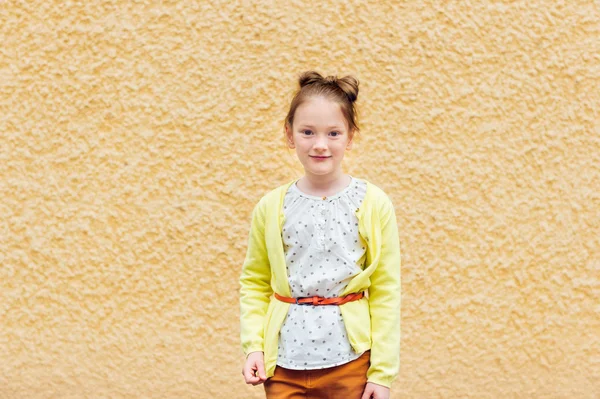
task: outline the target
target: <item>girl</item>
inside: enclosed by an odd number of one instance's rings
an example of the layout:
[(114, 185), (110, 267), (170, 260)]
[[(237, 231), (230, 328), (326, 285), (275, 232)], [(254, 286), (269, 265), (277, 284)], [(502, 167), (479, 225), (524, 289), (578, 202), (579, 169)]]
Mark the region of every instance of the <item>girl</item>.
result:
[(399, 372), (401, 287), (400, 282), (400, 252), (395, 212), (389, 197), (379, 188), (367, 181), (342, 173), (341, 164), (345, 151), (351, 149), (354, 135), (358, 130), (355, 107), (359, 82), (352, 76), (323, 78), (318, 72), (308, 71), (299, 77), (300, 88), (293, 98), (284, 126), (287, 145), (295, 150), (305, 172), (304, 176), (281, 186), (264, 195), (253, 210), (247, 251), (240, 278), (241, 340), (246, 359), (242, 373), (247, 384), (257, 385), (263, 383), (267, 398), (335, 398), (352, 399), (389, 398), (391, 384)]

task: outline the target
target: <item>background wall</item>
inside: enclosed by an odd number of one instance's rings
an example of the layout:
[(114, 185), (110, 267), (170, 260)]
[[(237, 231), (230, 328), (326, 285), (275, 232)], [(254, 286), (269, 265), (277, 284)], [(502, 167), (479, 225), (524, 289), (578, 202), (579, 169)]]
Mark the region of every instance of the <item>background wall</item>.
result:
[(0, 398), (261, 398), (262, 387), (245, 386), (241, 374), (243, 359), (239, 342), (238, 277), (244, 257), (252, 207), (267, 190), (302, 175), (301, 165), (282, 142), (282, 123), (300, 72), (313, 68), (325, 74), (354, 74), (361, 82), (359, 98), (362, 136), (345, 161), (346, 172), (376, 183), (390, 195), (396, 208), (401, 239), (403, 291), (401, 372), (392, 389), (392, 398), (600, 398), (600, 4), (596, 1), (324, 1), (320, 2), (230, 1), (119, 1), (0, 1), (0, 387)]

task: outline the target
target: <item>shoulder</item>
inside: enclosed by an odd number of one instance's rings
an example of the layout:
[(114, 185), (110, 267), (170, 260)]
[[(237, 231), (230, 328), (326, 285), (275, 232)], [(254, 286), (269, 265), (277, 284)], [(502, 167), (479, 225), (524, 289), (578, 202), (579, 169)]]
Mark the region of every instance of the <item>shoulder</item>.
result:
[(394, 206), (388, 194), (381, 188), (375, 184), (364, 179), (360, 179), (367, 183), (367, 189), (364, 202), (365, 208), (368, 209), (380, 218), (385, 219), (391, 215), (395, 215)]
[(278, 209), (278, 206), (288, 188), (294, 182), (292, 181), (283, 184), (275, 188), (270, 190), (263, 195), (258, 202), (254, 208), (260, 209), (263, 214), (268, 209)]
[(391, 199), (385, 191), (375, 184), (365, 179), (359, 179), (365, 182), (367, 187), (366, 198), (369, 201), (380, 205), (386, 203), (391, 203)]

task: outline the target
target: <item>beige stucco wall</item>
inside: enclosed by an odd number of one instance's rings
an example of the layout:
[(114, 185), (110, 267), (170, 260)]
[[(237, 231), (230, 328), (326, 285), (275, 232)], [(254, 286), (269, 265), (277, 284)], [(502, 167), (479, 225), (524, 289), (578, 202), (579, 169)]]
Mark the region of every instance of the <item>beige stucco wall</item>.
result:
[(381, 186), (396, 206), (403, 258), (402, 365), (392, 398), (600, 398), (600, 4), (596, 1), (462, 1), (350, 2), (200, 1), (113, 2), (97, 1), (0, 1), (0, 398), (260, 398), (263, 388), (246, 386), (240, 373), (243, 361), (239, 341), (238, 277), (246, 247), (251, 208), (266, 191), (301, 174), (300, 164), (281, 142), (281, 124), (299, 72), (312, 67), (326, 74), (354, 74), (361, 82), (359, 98), (362, 138), (345, 160), (345, 171)]

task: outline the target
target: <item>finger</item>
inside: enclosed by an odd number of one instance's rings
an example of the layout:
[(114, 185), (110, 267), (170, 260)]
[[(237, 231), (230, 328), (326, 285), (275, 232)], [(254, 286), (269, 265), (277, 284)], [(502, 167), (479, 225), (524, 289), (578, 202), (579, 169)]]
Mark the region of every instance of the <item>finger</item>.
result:
[(254, 379), (256, 380), (251, 384), (254, 385), (254, 386), (262, 384), (264, 382), (260, 377), (256, 371), (252, 371), (255, 373)]
[(246, 375), (245, 379), (247, 384), (258, 385), (256, 384), (260, 383), (260, 379), (257, 377), (252, 376), (248, 377)]
[(369, 387), (366, 387), (362, 396), (361, 399), (371, 399), (372, 394), (374, 390), (372, 387), (368, 386)]
[(255, 376), (254, 375), (253, 371), (248, 368), (243, 369), (243, 373), (245, 380), (247, 384), (254, 384), (260, 380), (259, 377)]
[(257, 373), (261, 381), (266, 381), (267, 377), (266, 376), (264, 365), (265, 364), (261, 361), (257, 361), (256, 363), (257, 369)]

